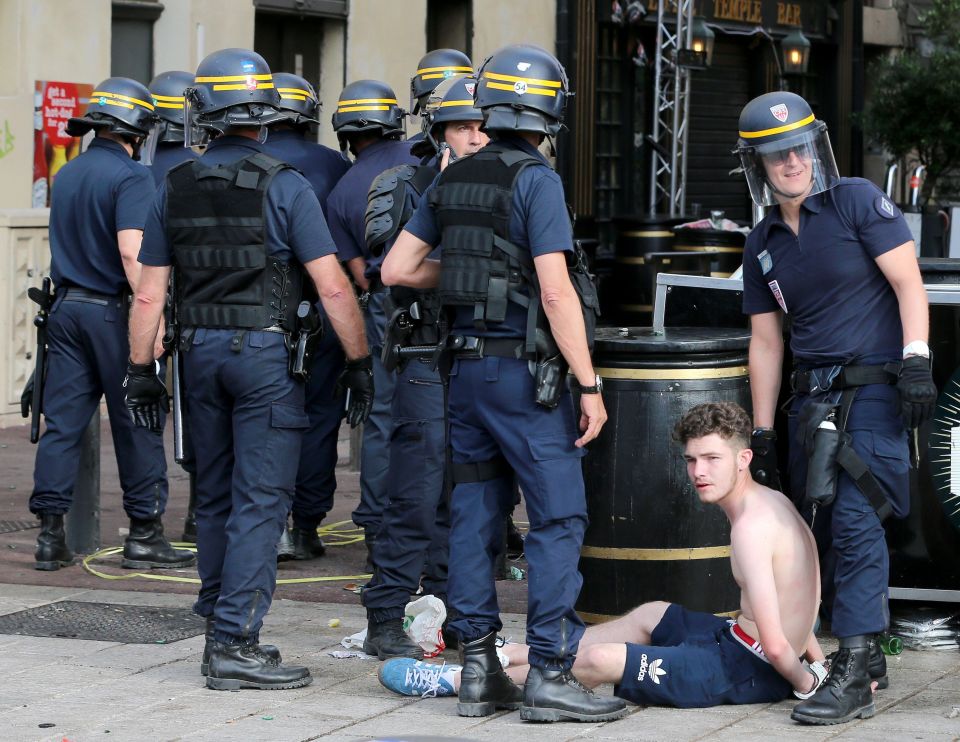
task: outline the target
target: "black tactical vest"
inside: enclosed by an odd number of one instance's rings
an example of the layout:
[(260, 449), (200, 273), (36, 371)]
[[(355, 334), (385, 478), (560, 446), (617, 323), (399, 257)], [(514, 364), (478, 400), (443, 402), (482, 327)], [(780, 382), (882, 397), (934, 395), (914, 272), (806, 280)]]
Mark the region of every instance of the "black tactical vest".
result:
[(166, 185), (166, 221), (168, 238), (173, 250), (176, 274), (178, 323), (182, 326), (233, 329), (260, 329), (277, 326), (292, 332), (303, 288), (303, 269), (298, 263), (287, 264), (267, 254), (265, 221), (267, 190), (274, 175), (290, 166), (263, 153), (255, 153), (232, 164), (209, 167), (196, 160), (179, 165), (168, 174)]
[[(483, 333), (488, 323), (504, 322), (509, 301), (528, 310), (524, 356), (549, 355), (557, 351), (540, 303), (539, 287), (532, 255), (509, 241), (509, 227), (516, 179), (525, 168), (543, 161), (532, 155), (494, 142), (445, 170), (429, 198), (441, 231), (442, 254), (439, 293), (442, 306), (472, 306), (475, 327)], [(598, 306), (595, 289), (583, 263), (579, 249), (568, 260), (570, 275), (581, 302), (587, 324), (588, 341), (592, 346), (592, 329), (595, 325)]]

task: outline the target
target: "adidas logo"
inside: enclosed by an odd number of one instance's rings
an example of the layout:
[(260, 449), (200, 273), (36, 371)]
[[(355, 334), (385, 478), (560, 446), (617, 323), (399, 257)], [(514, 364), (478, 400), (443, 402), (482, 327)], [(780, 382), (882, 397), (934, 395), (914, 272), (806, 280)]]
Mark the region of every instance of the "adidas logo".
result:
[(660, 684), (660, 677), (664, 676), (668, 673), (661, 666), (663, 662), (662, 658), (656, 659), (648, 663), (648, 658), (646, 654), (642, 654), (641, 658), (640, 669), (637, 678), (638, 682), (642, 682), (648, 674), (653, 682), (658, 685)]

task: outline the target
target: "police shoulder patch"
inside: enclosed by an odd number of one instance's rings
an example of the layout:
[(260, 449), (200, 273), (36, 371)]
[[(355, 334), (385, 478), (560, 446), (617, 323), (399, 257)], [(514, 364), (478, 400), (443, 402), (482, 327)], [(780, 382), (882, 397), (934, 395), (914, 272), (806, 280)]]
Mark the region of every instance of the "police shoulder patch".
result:
[(875, 198), (874, 203), (874, 207), (878, 214), (882, 217), (890, 220), (895, 219), (900, 215), (900, 211), (892, 201), (884, 195), (880, 195)]
[(773, 260), (768, 251), (764, 249), (757, 257), (760, 264), (763, 275), (769, 274), (773, 267)]

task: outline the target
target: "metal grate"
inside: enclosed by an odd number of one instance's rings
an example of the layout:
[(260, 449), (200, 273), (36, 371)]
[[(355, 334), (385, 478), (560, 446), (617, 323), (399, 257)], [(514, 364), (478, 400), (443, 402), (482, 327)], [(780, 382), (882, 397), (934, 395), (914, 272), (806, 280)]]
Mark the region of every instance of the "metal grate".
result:
[(188, 609), (70, 601), (61, 601), (30, 609), (0, 616), (0, 634), (66, 638), (136, 644), (166, 644), (202, 634), (205, 628), (204, 619), (194, 614)]
[(40, 524), (39, 520), (0, 520), (0, 534), (4, 534), (17, 532), (37, 528), (39, 528)]

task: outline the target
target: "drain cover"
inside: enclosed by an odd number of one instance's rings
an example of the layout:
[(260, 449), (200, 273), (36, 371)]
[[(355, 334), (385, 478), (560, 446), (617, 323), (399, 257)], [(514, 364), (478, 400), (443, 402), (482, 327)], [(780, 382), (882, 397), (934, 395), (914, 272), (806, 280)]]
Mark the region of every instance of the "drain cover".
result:
[(0, 520), (0, 534), (4, 534), (39, 528), (40, 521), (36, 519), (32, 520)]
[(174, 642), (204, 633), (205, 620), (192, 613), (189, 609), (97, 603), (77, 601), (61, 601), (30, 609), (0, 616), (0, 634), (7, 634), (46, 637), (55, 637), (127, 643), (157, 644)]

